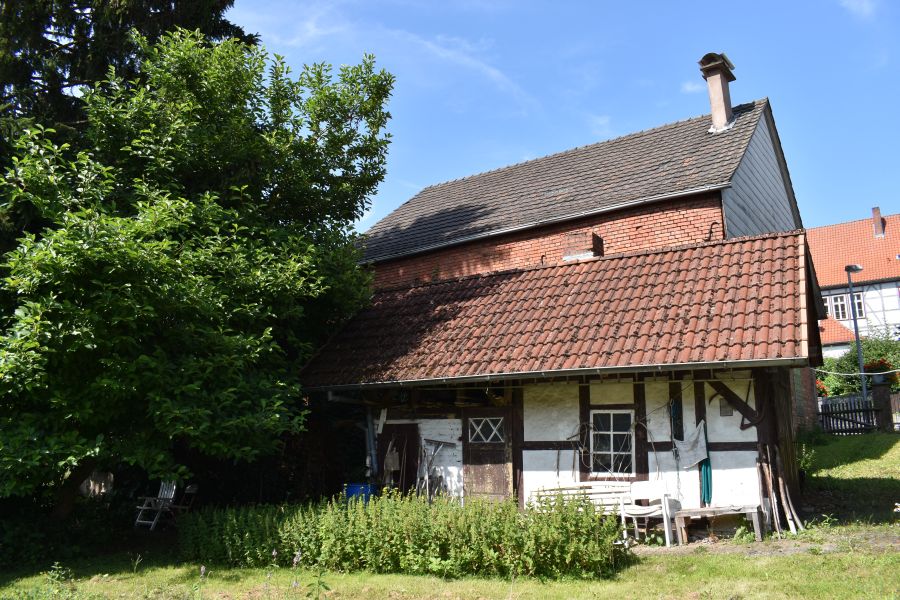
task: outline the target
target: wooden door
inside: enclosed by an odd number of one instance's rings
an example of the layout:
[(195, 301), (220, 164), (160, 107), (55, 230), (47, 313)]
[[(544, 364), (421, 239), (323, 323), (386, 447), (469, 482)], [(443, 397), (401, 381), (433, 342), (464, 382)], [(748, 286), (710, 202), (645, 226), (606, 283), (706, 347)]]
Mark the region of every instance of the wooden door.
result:
[(511, 411), (507, 408), (491, 408), (468, 409), (464, 412), (463, 427), (463, 474), (464, 492), (467, 497), (478, 496), (501, 500), (509, 497), (512, 493)]
[[(418, 425), (414, 424), (385, 424), (379, 437), (377, 445), (379, 465), (381, 479), (379, 484), (384, 485), (390, 484), (405, 493), (415, 489), (419, 461), (420, 437)], [(385, 476), (385, 458), (389, 447), (396, 451), (397, 469), (393, 470)]]

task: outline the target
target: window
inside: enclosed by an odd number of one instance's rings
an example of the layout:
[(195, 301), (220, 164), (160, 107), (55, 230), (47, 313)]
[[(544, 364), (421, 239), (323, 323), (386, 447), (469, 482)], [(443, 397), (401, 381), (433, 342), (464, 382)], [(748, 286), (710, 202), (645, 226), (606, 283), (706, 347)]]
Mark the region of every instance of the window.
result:
[(633, 420), (633, 411), (625, 410), (598, 410), (591, 413), (592, 428), (590, 445), (591, 461), (591, 469), (593, 473), (604, 475), (632, 475), (634, 471), (634, 434), (632, 426)]
[(853, 296), (856, 307), (857, 317), (860, 318), (866, 317), (865, 316), (864, 306), (862, 294), (861, 292), (858, 293), (854, 293)]
[(486, 418), (469, 418), (469, 442), (476, 443), (502, 443), (505, 441), (503, 427), (503, 417), (490, 417)]
[(837, 295), (831, 297), (832, 317), (838, 320), (848, 320), (848, 308), (846, 302), (846, 295)]

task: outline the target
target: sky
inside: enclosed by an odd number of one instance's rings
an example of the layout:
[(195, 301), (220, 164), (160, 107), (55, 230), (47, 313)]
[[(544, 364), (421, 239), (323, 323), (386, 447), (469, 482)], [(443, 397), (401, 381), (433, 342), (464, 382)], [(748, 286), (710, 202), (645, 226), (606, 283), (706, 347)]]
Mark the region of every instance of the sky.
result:
[(870, 217), (872, 206), (880, 206), (883, 214), (900, 213), (897, 179), (900, 160), (900, 3), (893, 0), (846, 0), (721, 2), (655, 1), (534, 2), (525, 0), (357, 0), (337, 1), (238, 0), (226, 17), (259, 36), (268, 51), (283, 55), (296, 72), (309, 63), (356, 64), (366, 52), (374, 54), (378, 65), (397, 76), (389, 108), (391, 141), (386, 176), (357, 230), (364, 231), (424, 187), (710, 112), (708, 99), (697, 61), (707, 52), (725, 52), (735, 65), (731, 94), (733, 104), (769, 97), (804, 225), (810, 227)]

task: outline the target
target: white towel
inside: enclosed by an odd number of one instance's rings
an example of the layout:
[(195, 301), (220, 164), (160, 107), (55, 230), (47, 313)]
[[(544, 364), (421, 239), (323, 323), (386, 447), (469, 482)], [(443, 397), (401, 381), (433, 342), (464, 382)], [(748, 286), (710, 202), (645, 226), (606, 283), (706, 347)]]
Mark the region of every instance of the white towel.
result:
[(675, 440), (674, 445), (678, 451), (679, 463), (682, 468), (689, 468), (708, 458), (708, 454), (705, 431), (705, 421), (701, 421), (697, 426), (695, 430), (685, 437), (684, 441)]

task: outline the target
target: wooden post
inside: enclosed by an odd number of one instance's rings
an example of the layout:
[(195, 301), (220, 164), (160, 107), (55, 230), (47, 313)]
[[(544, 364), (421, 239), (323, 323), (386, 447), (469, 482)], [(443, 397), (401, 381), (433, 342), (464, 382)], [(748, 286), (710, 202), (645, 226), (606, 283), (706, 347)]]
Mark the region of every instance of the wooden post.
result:
[(893, 417), (891, 408), (890, 389), (890, 384), (884, 380), (882, 375), (881, 381), (876, 381), (872, 386), (872, 391), (873, 405), (876, 410), (876, 422), (879, 430), (885, 432), (893, 432)]

